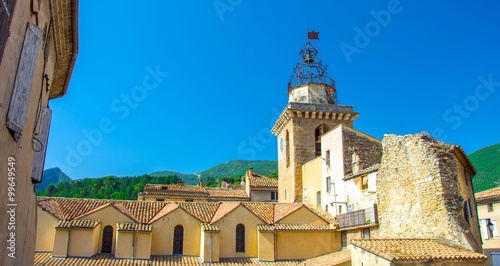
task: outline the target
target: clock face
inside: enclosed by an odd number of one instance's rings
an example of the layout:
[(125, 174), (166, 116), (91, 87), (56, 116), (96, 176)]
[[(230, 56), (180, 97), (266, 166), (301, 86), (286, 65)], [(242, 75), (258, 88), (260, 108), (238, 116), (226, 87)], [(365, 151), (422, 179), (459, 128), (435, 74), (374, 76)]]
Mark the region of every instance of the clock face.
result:
[(284, 151), (284, 139), (282, 136), (279, 141), (279, 147), (280, 153), (283, 153)]

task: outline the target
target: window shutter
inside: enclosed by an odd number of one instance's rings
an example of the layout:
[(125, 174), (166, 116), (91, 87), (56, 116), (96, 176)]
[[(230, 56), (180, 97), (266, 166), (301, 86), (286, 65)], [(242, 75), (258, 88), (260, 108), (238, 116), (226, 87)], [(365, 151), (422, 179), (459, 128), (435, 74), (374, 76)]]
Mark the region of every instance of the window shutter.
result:
[(34, 162), (33, 160), (32, 178), (33, 182), (38, 183), (42, 182), (43, 169), (44, 165), (49, 133), (51, 121), (52, 114), (52, 110), (47, 107), (43, 107), (38, 135), (38, 140), (40, 143), (40, 149), (35, 151)]
[(483, 239), (487, 240), (489, 239), (489, 235), (487, 225), (487, 220), (480, 220), (480, 225), (481, 231), (483, 238)]
[(3, 0), (1, 4), (0, 5), (0, 63), (1, 63), (3, 56), (3, 55), (7, 40), (10, 34), (10, 25), (16, 2), (16, 0)]
[(495, 219), (490, 219), (490, 222), (493, 224), (494, 228), (493, 233), (492, 231), (493, 238), (498, 239), (498, 230), (497, 226), (496, 221)]
[(30, 23), (26, 32), (15, 80), (6, 122), (6, 126), (13, 132), (16, 139), (21, 135), (24, 125), (32, 83), (34, 73), (42, 36), (42, 30), (35, 25)]

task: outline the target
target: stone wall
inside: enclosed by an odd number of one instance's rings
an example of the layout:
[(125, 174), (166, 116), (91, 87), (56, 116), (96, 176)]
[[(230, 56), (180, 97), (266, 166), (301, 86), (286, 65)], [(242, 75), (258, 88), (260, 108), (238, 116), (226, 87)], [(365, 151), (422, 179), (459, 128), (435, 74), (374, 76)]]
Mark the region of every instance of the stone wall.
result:
[(424, 134), (406, 135), (408, 136), (385, 135), (383, 141), (383, 156), (377, 179), (377, 192), (379, 220), (380, 227), (379, 236), (389, 238), (437, 238), (465, 248), (479, 252), (481, 251), (481, 242), (477, 234), (477, 215), (475, 215), (475, 205), (471, 207), (474, 215), (470, 219), (469, 223), (465, 220), (463, 206), (472, 194), (472, 187), (464, 185), (461, 180), (454, 151), (457, 147), (442, 143)]
[(344, 175), (352, 174), (352, 155), (355, 151), (359, 156), (361, 165), (360, 170), (370, 166), (375, 164), (380, 163), (381, 158), (382, 154), (382, 146), (380, 142), (369, 138), (362, 135), (346, 128), (344, 128), (343, 131), (344, 170)]

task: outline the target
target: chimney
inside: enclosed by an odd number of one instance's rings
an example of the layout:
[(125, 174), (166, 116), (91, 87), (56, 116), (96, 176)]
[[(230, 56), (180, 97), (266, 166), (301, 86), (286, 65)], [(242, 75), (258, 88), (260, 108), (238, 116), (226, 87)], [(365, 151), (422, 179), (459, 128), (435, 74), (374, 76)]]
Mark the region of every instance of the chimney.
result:
[(204, 187), (204, 183), (203, 179), (200, 178), (199, 186), (202, 187)]
[(249, 169), (248, 167), (247, 176), (253, 176), (253, 169), (251, 166)]
[(184, 186), (184, 181), (182, 180), (178, 180), (177, 183), (178, 186)]
[(352, 155), (352, 173), (355, 174), (359, 173), (362, 167), (359, 156), (355, 151)]

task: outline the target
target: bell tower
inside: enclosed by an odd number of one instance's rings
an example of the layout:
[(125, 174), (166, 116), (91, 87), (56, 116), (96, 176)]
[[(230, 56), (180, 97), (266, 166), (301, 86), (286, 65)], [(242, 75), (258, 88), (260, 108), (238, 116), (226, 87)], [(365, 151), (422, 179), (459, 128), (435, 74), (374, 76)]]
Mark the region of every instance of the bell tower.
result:
[[(318, 52), (311, 42), (307, 41), (300, 51), (300, 60), (295, 67), (288, 85), (288, 104), (281, 113), (271, 131), (278, 139), (278, 196), (279, 202), (303, 202), (302, 173), (302, 165), (307, 162), (321, 155), (321, 136), (328, 131), (341, 123), (352, 128), (353, 121), (358, 117), (359, 113), (355, 113), (352, 106), (342, 106), (337, 103), (335, 80), (330, 77), (327, 72), (328, 65), (324, 65), (318, 57)], [(317, 37), (318, 31), (312, 35)], [(311, 32), (308, 33), (310, 40)]]

